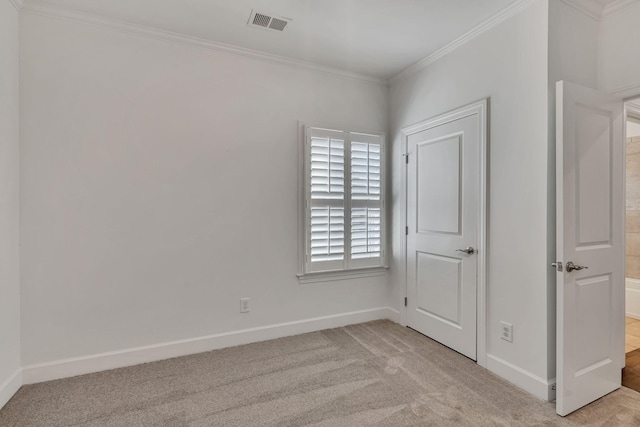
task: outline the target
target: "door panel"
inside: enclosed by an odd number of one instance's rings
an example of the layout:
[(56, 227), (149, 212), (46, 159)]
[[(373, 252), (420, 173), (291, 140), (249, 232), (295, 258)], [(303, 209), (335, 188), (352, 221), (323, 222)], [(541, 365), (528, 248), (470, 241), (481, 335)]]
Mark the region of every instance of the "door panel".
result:
[(585, 370), (595, 367), (609, 359), (608, 354), (611, 336), (611, 320), (609, 314), (611, 310), (612, 290), (611, 275), (605, 275), (576, 280), (576, 300), (577, 316), (582, 327), (578, 329), (575, 342), (577, 346), (575, 367), (578, 373), (583, 374)]
[[(448, 115), (446, 120), (438, 119), (426, 122), (407, 134), (407, 151), (409, 155), (407, 174), (407, 322), (409, 326), (474, 360), (477, 356), (477, 309), (478, 249), (480, 228), (481, 160), (483, 138), (481, 134), (484, 127), (480, 122), (482, 115), (477, 108), (466, 108)], [(469, 254), (458, 251), (473, 246), (474, 252)]]
[(454, 325), (460, 326), (461, 291), (462, 283), (461, 271), (462, 263), (460, 259), (444, 257), (437, 255), (418, 252), (417, 281), (417, 310)]
[(611, 161), (612, 143), (609, 111), (577, 104), (576, 109), (576, 158), (580, 160), (575, 164), (575, 191), (577, 198), (577, 207), (576, 211), (577, 231), (576, 244), (583, 247), (595, 245), (610, 244), (611, 234), (612, 183), (611, 178), (612, 168)]
[[(556, 181), (557, 189), (557, 257), (564, 267), (557, 274), (557, 413), (565, 415), (620, 387), (624, 355), (624, 154), (623, 133), (623, 100), (584, 87), (566, 82), (557, 82), (557, 95)], [(566, 264), (570, 262), (589, 268), (571, 271)]]
[[(460, 170), (462, 135), (456, 135), (430, 141), (418, 143), (416, 147), (417, 164), (421, 166), (417, 171), (417, 198), (418, 202), (417, 223), (417, 230), (422, 233), (435, 233), (460, 234), (461, 212), (460, 208), (461, 190), (461, 168)], [(438, 205), (439, 209), (433, 209), (434, 202)]]

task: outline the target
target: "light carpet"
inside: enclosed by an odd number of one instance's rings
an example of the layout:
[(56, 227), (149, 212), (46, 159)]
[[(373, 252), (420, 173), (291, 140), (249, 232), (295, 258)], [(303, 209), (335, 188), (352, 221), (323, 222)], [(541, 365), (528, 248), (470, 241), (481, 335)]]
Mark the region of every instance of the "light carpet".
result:
[(377, 321), (231, 348), (23, 387), (0, 412), (0, 426), (344, 426), (576, 426), (640, 426), (640, 393), (623, 388), (564, 418), (555, 415), (553, 404), (538, 400), (501, 379), (459, 354), (409, 329), (388, 321)]

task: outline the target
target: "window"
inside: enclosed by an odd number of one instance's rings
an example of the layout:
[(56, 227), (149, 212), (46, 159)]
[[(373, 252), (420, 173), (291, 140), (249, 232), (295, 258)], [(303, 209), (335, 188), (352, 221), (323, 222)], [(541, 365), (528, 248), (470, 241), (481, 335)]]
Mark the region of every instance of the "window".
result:
[(384, 139), (382, 134), (362, 133), (305, 126), (304, 131), (304, 188), (305, 200), (303, 212), (304, 248), (303, 273), (346, 271), (384, 266), (385, 233), (384, 190)]

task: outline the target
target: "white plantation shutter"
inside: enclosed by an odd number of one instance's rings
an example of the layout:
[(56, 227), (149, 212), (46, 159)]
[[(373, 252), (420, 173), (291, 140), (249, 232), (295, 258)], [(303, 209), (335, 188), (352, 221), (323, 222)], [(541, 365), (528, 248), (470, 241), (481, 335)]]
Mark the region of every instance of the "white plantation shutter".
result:
[(311, 128), (308, 137), (308, 177), (309, 181), (307, 208), (308, 233), (307, 258), (308, 271), (319, 271), (343, 269), (345, 264), (345, 170), (345, 132), (339, 131)]
[(324, 261), (338, 261), (344, 259), (344, 208), (319, 207), (311, 207), (311, 262)]
[(351, 178), (352, 200), (380, 200), (381, 154), (381, 148), (379, 144), (357, 142), (353, 141), (351, 145)]
[(344, 140), (326, 136), (328, 137), (311, 137), (311, 199), (344, 199), (345, 164), (344, 155)]
[(305, 231), (306, 237), (305, 272), (335, 271), (383, 265), (383, 243), (384, 221), (382, 174), (382, 136), (311, 127), (306, 127), (305, 162)]
[(353, 265), (368, 266), (380, 265), (382, 254), (382, 219), (383, 215), (382, 202), (382, 138), (378, 135), (372, 135), (352, 133), (351, 138), (351, 225), (351, 238), (350, 253)]
[(351, 254), (353, 259), (372, 258), (381, 256), (381, 208), (352, 208), (351, 245)]

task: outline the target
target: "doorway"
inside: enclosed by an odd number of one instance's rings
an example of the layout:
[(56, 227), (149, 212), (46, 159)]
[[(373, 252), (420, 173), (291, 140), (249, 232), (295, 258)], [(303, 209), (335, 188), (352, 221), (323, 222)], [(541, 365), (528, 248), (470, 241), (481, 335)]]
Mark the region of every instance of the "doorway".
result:
[(483, 365), (485, 324), (486, 206), (486, 119), (487, 99), (403, 129), (403, 135), (407, 155), (406, 195), (407, 221), (406, 236), (407, 270), (406, 309), (408, 326)]
[(640, 392), (640, 99), (626, 101), (626, 157), (625, 161), (626, 189), (626, 223), (625, 228), (626, 248), (625, 259), (626, 263), (625, 286), (625, 367), (623, 371), (622, 385)]

